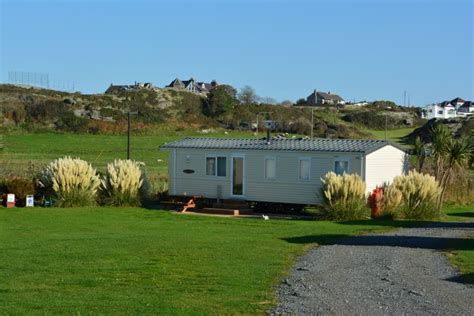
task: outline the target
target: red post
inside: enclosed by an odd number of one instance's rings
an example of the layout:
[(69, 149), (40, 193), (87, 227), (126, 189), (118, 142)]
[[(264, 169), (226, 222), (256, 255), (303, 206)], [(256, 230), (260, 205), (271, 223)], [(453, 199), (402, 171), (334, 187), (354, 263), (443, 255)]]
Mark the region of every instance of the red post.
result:
[(371, 216), (372, 218), (376, 218), (380, 216), (382, 212), (383, 208), (382, 199), (383, 201), (383, 189), (379, 187), (376, 187), (370, 195), (368, 200), (370, 208), (371, 208)]

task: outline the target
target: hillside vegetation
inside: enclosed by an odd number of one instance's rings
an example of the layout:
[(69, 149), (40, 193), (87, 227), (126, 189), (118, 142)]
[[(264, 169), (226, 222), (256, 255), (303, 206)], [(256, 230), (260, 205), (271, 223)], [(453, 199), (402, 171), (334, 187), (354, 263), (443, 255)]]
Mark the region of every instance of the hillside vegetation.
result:
[[(309, 135), (311, 131), (311, 108), (303, 106), (281, 106), (252, 102), (247, 104), (237, 99), (237, 90), (227, 85), (218, 86), (206, 96), (168, 89), (140, 89), (128, 91), (117, 91), (112, 94), (101, 94), (89, 95), (78, 93), (69, 93), (51, 90), (5, 85), (0, 85), (0, 104), (3, 126), (8, 129), (21, 129), (33, 132), (42, 131), (61, 131), (100, 134), (124, 134), (127, 129), (127, 114), (129, 110), (133, 112), (133, 132), (147, 134), (165, 126), (169, 128), (199, 130), (221, 128), (238, 130), (251, 128), (256, 122), (258, 113), (261, 128), (263, 119), (270, 119), (276, 122), (276, 131)], [(314, 137), (349, 138), (367, 138), (372, 136), (365, 128), (378, 129), (385, 129), (385, 116), (389, 115), (389, 128), (411, 127), (418, 123), (415, 110), (379, 102), (368, 108), (349, 108), (339, 109), (332, 107), (315, 108), (313, 121)], [(262, 112), (272, 112), (263, 115)]]

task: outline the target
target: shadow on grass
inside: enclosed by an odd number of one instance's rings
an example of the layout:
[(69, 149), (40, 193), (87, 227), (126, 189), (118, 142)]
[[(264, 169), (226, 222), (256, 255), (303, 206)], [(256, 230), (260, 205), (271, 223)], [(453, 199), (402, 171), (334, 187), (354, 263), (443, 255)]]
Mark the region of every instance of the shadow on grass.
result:
[(445, 279), (448, 281), (464, 284), (469, 284), (474, 285), (474, 273), (469, 273), (465, 274), (459, 275), (449, 278)]
[(462, 212), (458, 213), (454, 212), (447, 213), (448, 216), (461, 217), (474, 217), (474, 212)]
[(390, 226), (396, 228), (441, 228), (462, 229), (460, 230), (469, 229), (474, 229), (474, 222), (451, 222), (429, 221), (403, 220), (358, 220), (354, 221), (345, 221), (339, 222), (339, 224), (346, 225), (358, 225), (381, 226)]
[(377, 246), (394, 247), (415, 248), (439, 250), (443, 250), (447, 249), (454, 250), (474, 250), (474, 239), (466, 238), (457, 238), (422, 236), (392, 235), (363, 235), (359, 236), (339, 235), (310, 235), (306, 236), (302, 236), (286, 238), (282, 239), (290, 243), (303, 244), (316, 243), (320, 245), (329, 245), (327, 244), (354, 246)]

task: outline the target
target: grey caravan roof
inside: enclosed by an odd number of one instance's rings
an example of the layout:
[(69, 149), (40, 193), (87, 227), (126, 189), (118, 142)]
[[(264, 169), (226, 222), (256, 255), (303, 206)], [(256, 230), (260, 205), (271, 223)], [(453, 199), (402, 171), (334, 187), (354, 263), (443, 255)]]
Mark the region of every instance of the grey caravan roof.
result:
[(400, 147), (396, 146), (385, 140), (367, 140), (361, 139), (357, 140), (347, 139), (325, 139), (321, 138), (315, 139), (273, 139), (268, 144), (266, 139), (240, 139), (218, 138), (191, 138), (193, 137), (162, 145), (162, 149), (184, 148), (199, 149), (222, 149), (245, 150), (260, 150), (283, 151), (305, 151), (328, 152), (350, 152), (363, 153), (367, 154), (377, 150), (387, 145), (391, 145), (403, 151)]

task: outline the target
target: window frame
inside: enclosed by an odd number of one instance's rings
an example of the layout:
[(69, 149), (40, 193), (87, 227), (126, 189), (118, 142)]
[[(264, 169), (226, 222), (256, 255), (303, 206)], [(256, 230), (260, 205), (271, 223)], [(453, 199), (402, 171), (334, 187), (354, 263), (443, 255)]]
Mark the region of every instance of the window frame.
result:
[(347, 162), (347, 170), (346, 174), (350, 174), (351, 167), (350, 164), (350, 158), (334, 158), (333, 163), (333, 172), (336, 173), (336, 175), (341, 175), (343, 174), (338, 174), (336, 172), (336, 162)]
[[(212, 154), (214, 155), (206, 155), (205, 158), (205, 175), (206, 177), (219, 178), (226, 178), (227, 176), (227, 161), (228, 157), (224, 155)], [(212, 158), (215, 160), (214, 171), (214, 175), (208, 175), (207, 170), (208, 172), (207, 165), (207, 160), (209, 159)], [(219, 171), (218, 164), (219, 158), (224, 158), (225, 160), (225, 175), (219, 175), (218, 172)]]
[[(307, 182), (311, 181), (311, 157), (299, 157), (298, 160), (297, 172), (298, 176), (298, 180), (303, 182)], [(301, 161), (305, 161), (309, 162), (309, 168), (308, 179), (305, 179), (301, 177)]]
[[(267, 180), (276, 180), (277, 178), (277, 160), (275, 156), (268, 156), (264, 157), (264, 179)], [(274, 177), (271, 177), (271, 178), (267, 176), (267, 160), (273, 160), (274, 162)]]

